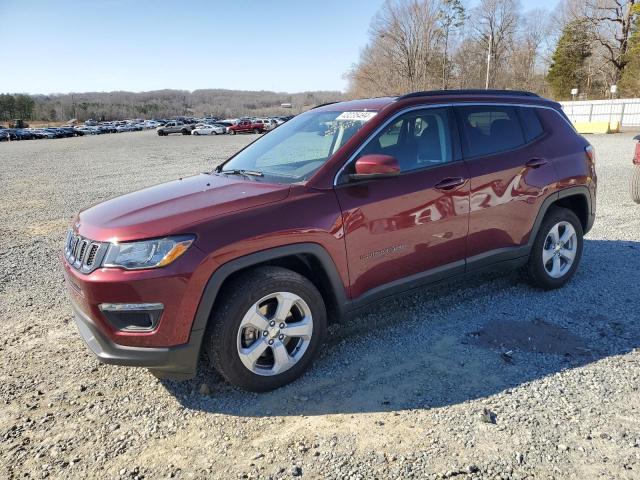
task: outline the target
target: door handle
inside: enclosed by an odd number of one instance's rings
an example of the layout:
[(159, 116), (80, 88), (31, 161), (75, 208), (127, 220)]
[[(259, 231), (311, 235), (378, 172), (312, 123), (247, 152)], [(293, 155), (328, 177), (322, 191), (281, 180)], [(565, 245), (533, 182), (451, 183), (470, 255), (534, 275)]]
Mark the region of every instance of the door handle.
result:
[(459, 177), (450, 177), (444, 179), (435, 185), (435, 188), (441, 190), (451, 190), (459, 186), (463, 185), (466, 181), (466, 179)]
[(548, 163), (547, 160), (540, 158), (535, 158), (530, 160), (525, 164), (525, 166), (531, 168), (537, 168), (544, 165)]

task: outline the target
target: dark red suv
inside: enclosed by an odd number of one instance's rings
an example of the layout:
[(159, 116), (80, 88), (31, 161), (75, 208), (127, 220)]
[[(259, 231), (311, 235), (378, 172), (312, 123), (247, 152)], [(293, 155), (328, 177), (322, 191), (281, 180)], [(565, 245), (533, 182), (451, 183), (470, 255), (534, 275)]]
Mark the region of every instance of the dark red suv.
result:
[(546, 290), (563, 286), (573, 275), (581, 258), (584, 234), (592, 227), (595, 214), (596, 177), (593, 148), (573, 128), (558, 104), (525, 91), (439, 91), (323, 105), (300, 115), (247, 146), (209, 174), (196, 175), (112, 199), (81, 212), (69, 232), (63, 256), (64, 271), (81, 335), (102, 362), (147, 367), (158, 375), (183, 378), (194, 374), (203, 348), (212, 364), (230, 383), (255, 391), (277, 388), (304, 373), (321, 347), (328, 323), (339, 321), (355, 310), (399, 292), (492, 267), (523, 267), (533, 284)]

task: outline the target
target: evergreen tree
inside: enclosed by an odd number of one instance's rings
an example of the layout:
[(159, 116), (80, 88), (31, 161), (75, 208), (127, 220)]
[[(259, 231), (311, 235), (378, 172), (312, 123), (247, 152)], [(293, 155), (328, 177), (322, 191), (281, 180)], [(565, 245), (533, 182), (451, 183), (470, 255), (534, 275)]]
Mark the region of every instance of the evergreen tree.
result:
[(631, 97), (640, 97), (640, 3), (633, 7), (632, 13), (635, 17), (629, 42), (629, 49), (626, 55), (627, 63), (623, 72), (619, 87), (622, 96)]
[(577, 88), (581, 91), (587, 86), (587, 75), (585, 69), (586, 61), (591, 55), (590, 39), (588, 29), (584, 21), (578, 20), (567, 23), (564, 28), (553, 55), (547, 78), (554, 96), (558, 99), (568, 98), (572, 89)]

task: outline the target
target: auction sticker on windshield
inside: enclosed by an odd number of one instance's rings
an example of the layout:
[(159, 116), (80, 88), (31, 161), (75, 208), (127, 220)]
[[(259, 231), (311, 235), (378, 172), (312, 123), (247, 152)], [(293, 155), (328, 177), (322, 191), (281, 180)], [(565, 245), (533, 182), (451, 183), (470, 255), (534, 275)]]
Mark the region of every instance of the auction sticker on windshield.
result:
[(338, 116), (335, 120), (356, 121), (360, 121), (364, 122), (368, 121), (375, 116), (377, 112), (357, 111), (345, 111)]

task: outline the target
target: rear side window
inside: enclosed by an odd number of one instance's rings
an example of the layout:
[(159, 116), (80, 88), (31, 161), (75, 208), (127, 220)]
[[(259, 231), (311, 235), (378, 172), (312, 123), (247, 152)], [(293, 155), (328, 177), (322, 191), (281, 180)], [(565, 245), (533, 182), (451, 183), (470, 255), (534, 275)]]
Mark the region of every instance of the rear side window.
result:
[(543, 134), (544, 130), (535, 109), (530, 107), (519, 107), (519, 113), (527, 143), (537, 138)]
[(515, 107), (486, 105), (482, 106), (456, 107), (465, 139), (463, 143), (465, 157), (474, 157), (493, 154), (515, 149), (527, 143)]

